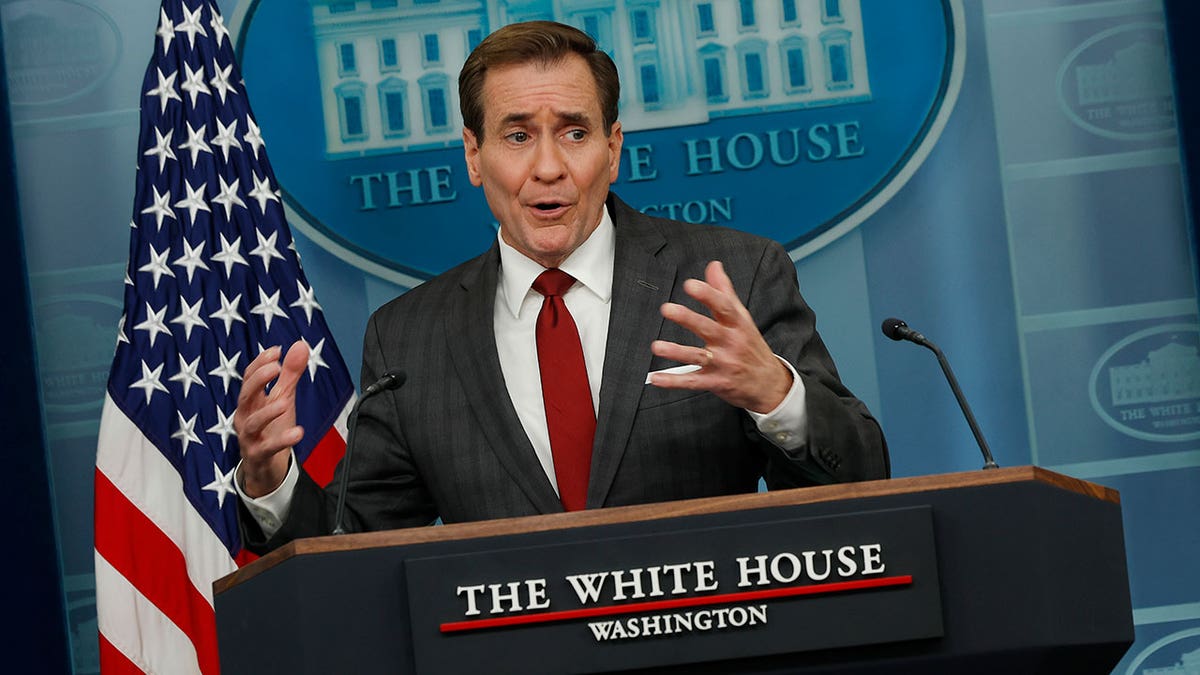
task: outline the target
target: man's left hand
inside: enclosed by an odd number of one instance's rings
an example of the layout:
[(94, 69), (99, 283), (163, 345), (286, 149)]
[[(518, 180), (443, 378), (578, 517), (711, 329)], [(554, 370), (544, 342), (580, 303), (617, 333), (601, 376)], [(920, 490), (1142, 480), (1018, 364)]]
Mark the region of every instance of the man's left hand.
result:
[(677, 303), (664, 303), (660, 310), (664, 317), (697, 335), (705, 343), (702, 348), (658, 340), (652, 343), (651, 350), (657, 356), (687, 364), (701, 366), (699, 370), (682, 374), (654, 373), (650, 383), (662, 388), (710, 391), (732, 405), (758, 413), (769, 413), (781, 403), (792, 386), (792, 373), (775, 355), (762, 336), (749, 312), (737, 296), (731, 281), (718, 260), (707, 264), (704, 281), (689, 279), (684, 284), (684, 291), (707, 308), (712, 317), (703, 315)]

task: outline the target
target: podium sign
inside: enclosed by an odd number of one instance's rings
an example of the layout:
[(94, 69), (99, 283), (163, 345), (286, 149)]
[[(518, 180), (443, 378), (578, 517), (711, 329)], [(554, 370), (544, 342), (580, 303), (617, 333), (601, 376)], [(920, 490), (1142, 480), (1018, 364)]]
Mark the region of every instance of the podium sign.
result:
[[(929, 506), (811, 518), (799, 518), (626, 537), (600, 537), (587, 543), (494, 549), (469, 554), (412, 559), (406, 565), (416, 669), (420, 673), (465, 673), (486, 662), (490, 674), (538, 675), (620, 670), (936, 637), (942, 634), (941, 607), (930, 510)], [(504, 652), (526, 658), (497, 659)]]

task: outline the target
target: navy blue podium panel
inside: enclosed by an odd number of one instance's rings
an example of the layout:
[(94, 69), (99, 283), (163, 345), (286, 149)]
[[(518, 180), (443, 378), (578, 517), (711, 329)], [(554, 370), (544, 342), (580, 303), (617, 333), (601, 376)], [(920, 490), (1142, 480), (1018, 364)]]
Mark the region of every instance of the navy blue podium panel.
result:
[(1133, 641), (1133, 628), (1118, 495), (1114, 491), (1032, 467), (875, 482), (389, 532), (296, 541), (215, 584), (222, 672), (363, 673), (785, 673), (850, 672), (1107, 673)]

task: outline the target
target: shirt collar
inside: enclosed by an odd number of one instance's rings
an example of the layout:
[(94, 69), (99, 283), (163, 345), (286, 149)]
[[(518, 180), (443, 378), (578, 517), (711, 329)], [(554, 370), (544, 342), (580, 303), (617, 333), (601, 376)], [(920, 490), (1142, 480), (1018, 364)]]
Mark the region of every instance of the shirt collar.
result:
[[(573, 277), (606, 304), (611, 298), (615, 252), (615, 230), (606, 205), (598, 228), (558, 267)], [(532, 292), (532, 282), (546, 269), (508, 244), (498, 233), (500, 260), (499, 282), (503, 295), (503, 301), (513, 316), (519, 318), (521, 307), (528, 293)]]

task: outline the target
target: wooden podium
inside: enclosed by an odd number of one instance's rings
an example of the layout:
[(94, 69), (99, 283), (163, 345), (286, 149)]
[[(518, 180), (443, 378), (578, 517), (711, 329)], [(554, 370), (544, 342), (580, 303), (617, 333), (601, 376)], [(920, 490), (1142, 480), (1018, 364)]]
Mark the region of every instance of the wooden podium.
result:
[(603, 673), (1109, 673), (1134, 639), (1118, 493), (1033, 466), (947, 475), (897, 479), (525, 518), (295, 541), (214, 584), (222, 672), (235, 673)]

